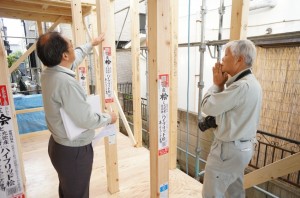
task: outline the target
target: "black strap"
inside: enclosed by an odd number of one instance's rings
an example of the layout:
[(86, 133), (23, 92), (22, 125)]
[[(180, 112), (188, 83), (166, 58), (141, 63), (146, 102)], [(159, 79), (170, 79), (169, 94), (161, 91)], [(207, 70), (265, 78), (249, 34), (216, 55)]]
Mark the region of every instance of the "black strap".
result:
[(249, 69), (245, 71), (240, 74), (234, 81), (235, 82), (248, 75), (248, 74), (252, 74), (251, 70)]

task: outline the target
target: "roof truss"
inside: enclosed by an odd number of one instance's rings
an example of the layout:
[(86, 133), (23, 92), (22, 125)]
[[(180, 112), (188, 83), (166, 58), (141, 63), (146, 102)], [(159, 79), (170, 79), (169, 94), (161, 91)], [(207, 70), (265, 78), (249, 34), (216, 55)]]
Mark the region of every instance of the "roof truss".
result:
[[(0, 0), (0, 17), (9, 18), (19, 19), (24, 20), (41, 21), (50, 22), (54, 22), (60, 17), (62, 18), (62, 22), (67, 23), (71, 23), (72, 21), (71, 0), (63, 0), (65, 1), (59, 0)], [(86, 16), (90, 13), (93, 8), (95, 4), (92, 0), (83, 0), (82, 3), (82, 16)]]

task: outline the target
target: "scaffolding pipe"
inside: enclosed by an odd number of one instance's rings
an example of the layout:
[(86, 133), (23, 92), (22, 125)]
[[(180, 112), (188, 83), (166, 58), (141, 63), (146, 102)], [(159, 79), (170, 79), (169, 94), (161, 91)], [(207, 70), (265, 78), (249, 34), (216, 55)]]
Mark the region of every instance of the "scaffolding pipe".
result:
[(273, 198), (279, 198), (279, 197), (261, 188), (257, 186), (253, 186), (253, 188), (269, 196)]
[[(200, 54), (200, 62), (199, 79), (198, 86), (199, 90), (198, 101), (198, 123), (202, 118), (201, 109), (202, 95), (204, 86), (203, 75), (204, 59), (204, 55), (206, 47), (205, 38), (205, 24), (206, 20), (205, 18), (207, 11), (206, 4), (206, 0), (202, 0), (201, 13), (201, 22), (202, 20), (201, 27), (201, 44), (199, 48)], [(199, 158), (201, 149), (199, 146), (200, 138), (200, 134), (201, 132), (198, 128), (197, 137), (197, 146), (195, 150), (196, 155), (195, 174), (196, 179), (199, 180), (198, 171), (199, 173)]]
[[(223, 24), (223, 17), (225, 9), (224, 4), (224, 0), (220, 0), (219, 15), (219, 27), (218, 36), (218, 40), (222, 40)], [(221, 53), (222, 47), (223, 46), (219, 45), (217, 47), (217, 62), (220, 62), (221, 60)]]

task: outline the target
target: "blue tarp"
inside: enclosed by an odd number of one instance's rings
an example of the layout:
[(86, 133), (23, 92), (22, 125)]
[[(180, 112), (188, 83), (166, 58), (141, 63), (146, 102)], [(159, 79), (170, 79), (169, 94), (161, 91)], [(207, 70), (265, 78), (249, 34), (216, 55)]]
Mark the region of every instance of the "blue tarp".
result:
[[(27, 113), (21, 114), (17, 114), (17, 119), (19, 131), (19, 134), (23, 134), (31, 132), (39, 131), (48, 129), (45, 120), (45, 116), (44, 111), (41, 111), (37, 112)], [(14, 99), (15, 109), (18, 110), (33, 108), (43, 107), (42, 94), (36, 94), (32, 95), (14, 95)]]

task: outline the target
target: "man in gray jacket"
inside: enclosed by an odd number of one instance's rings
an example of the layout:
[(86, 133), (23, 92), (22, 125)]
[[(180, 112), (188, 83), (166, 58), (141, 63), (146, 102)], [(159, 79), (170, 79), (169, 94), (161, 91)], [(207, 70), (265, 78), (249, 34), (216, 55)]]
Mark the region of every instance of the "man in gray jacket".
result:
[[(65, 198), (89, 198), (89, 186), (93, 160), (93, 149), (91, 143), (95, 133), (94, 129), (116, 122), (117, 117), (114, 112), (98, 114), (93, 111), (91, 106), (87, 102), (87, 97), (84, 90), (75, 78), (75, 72), (73, 71), (83, 60), (87, 54), (91, 51), (93, 46), (99, 45), (104, 39), (104, 35), (102, 34), (91, 42), (74, 49), (70, 40), (64, 37), (59, 32), (50, 32), (40, 36), (37, 43), (37, 53), (39, 58), (47, 68), (43, 71), (41, 79), (44, 108), (47, 125), (51, 134), (48, 147), (48, 152), (52, 163), (58, 174), (59, 180), (59, 196)], [(88, 129), (75, 139), (71, 141), (67, 137), (66, 131), (60, 113), (62, 107), (72, 120), (78, 127)]]
[[(219, 198), (223, 197), (238, 198), (245, 197), (245, 192), (243, 188), (243, 180), (244, 170), (253, 155), (254, 145), (260, 114), (262, 99), (262, 90), (260, 84), (252, 73), (251, 68), (255, 59), (256, 51), (254, 44), (248, 40), (236, 40), (228, 42), (225, 46), (225, 54), (221, 63), (216, 63), (213, 69), (213, 78), (214, 84), (205, 95), (201, 105), (204, 113), (215, 118), (214, 131), (215, 138), (210, 151), (205, 169), (204, 181), (202, 194), (204, 198)], [(232, 76), (228, 79), (228, 75)]]

